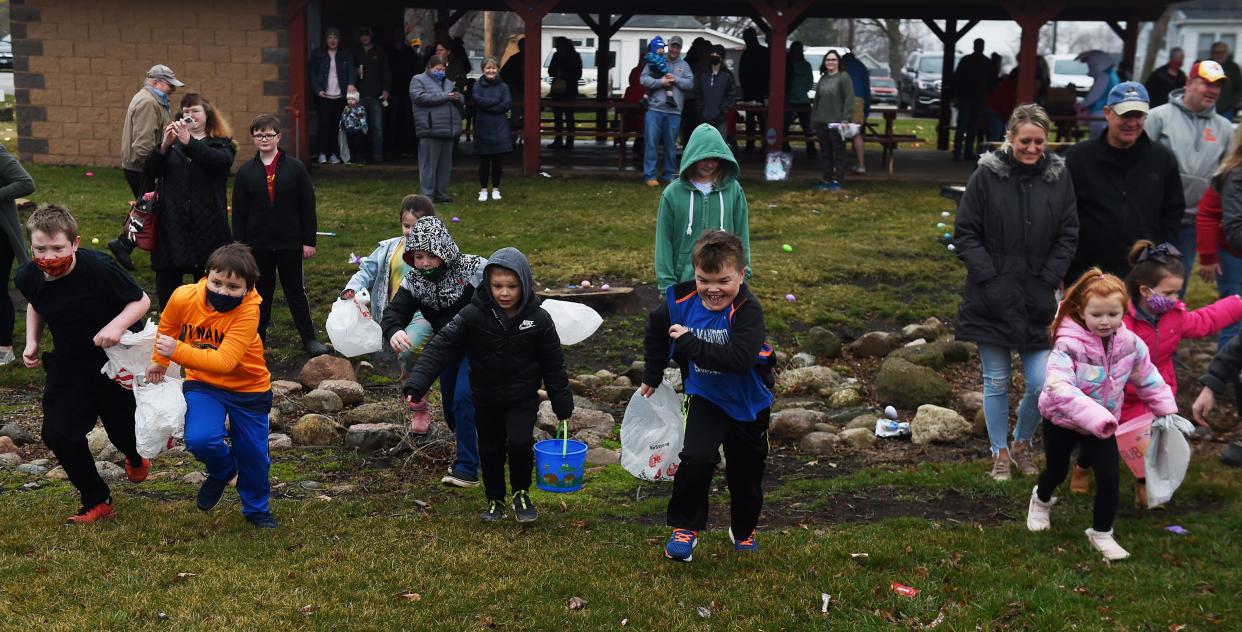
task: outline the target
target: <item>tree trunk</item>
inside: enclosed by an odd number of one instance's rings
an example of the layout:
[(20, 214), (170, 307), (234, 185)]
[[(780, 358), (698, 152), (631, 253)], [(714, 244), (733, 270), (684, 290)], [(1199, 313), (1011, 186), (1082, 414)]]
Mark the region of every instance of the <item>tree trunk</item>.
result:
[(1141, 73), (1133, 77), (1137, 81), (1143, 81), (1151, 74), (1154, 69), (1156, 55), (1165, 45), (1169, 23), (1174, 14), (1178, 10), (1177, 5), (1169, 5), (1154, 24), (1149, 34)]
[(905, 58), (904, 36), (902, 30), (902, 19), (884, 19), (883, 29), (888, 40), (890, 76), (894, 78), (900, 77)]

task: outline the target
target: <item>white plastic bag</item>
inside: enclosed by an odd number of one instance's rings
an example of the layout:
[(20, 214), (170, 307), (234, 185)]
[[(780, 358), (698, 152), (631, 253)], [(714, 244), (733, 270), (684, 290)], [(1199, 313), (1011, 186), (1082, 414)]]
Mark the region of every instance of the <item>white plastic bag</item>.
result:
[(765, 169), (765, 181), (782, 181), (787, 180), (792, 166), (792, 152), (778, 152), (774, 151), (768, 153)]
[(365, 289), (357, 292), (353, 299), (338, 299), (333, 305), (324, 327), (335, 350), (346, 357), (352, 357), (380, 351), (383, 347), (383, 336), (381, 326), (374, 321), (366, 307), (370, 299), (369, 293)]
[(158, 328), (152, 320), (148, 319), (144, 329), (137, 333), (127, 331), (122, 336), (118, 344), (104, 349), (109, 361), (101, 368), (101, 372), (117, 382), (126, 389), (133, 390), (135, 376), (144, 376), (151, 361)]
[(1152, 423), (1150, 439), (1145, 459), (1146, 485), (1149, 508), (1153, 508), (1168, 502), (1184, 479), (1189, 464), (1191, 453), (1190, 446), (1183, 435), (1194, 432), (1194, 425), (1178, 415), (1169, 415), (1156, 418)]
[(861, 125), (854, 123), (831, 123), (828, 128), (837, 130), (840, 134), (843, 140), (849, 140), (856, 136), (859, 133)]
[(603, 321), (602, 317), (592, 308), (580, 303), (550, 299), (544, 299), (540, 304), (551, 316), (562, 345), (573, 345), (585, 340), (598, 330)]
[(626, 470), (639, 479), (652, 481), (671, 480), (676, 473), (680, 460), (679, 454), (683, 444), (685, 423), (681, 408), (681, 398), (667, 381), (663, 381), (650, 398), (644, 397), (636, 391), (626, 408), (620, 432), (621, 448), (621, 464)]
[(147, 383), (145, 379), (135, 380), (134, 392), (136, 407), (134, 415), (135, 423), (135, 435), (138, 453), (145, 458), (154, 458), (169, 446), (171, 437), (183, 435), (187, 407), (182, 390), (183, 380), (166, 376), (160, 383)]

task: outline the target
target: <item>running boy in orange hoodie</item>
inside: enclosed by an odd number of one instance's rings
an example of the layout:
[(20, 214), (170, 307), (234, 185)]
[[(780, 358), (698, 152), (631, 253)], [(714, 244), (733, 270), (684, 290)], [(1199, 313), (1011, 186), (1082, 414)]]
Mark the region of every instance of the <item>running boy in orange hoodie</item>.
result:
[[(258, 267), (247, 246), (235, 243), (218, 248), (206, 261), (207, 276), (195, 284), (181, 286), (173, 293), (162, 314), (151, 365), (147, 369), (148, 382), (161, 382), (171, 360), (186, 368), (184, 395), (187, 405), (185, 432), (186, 448), (207, 467), (207, 477), (197, 493), (197, 507), (206, 512), (215, 506), (235, 474), (244, 518), (257, 528), (277, 528), (269, 506), (268, 411), (272, 404), (270, 378), (258, 332), (260, 298), (255, 288), (259, 275)], [(230, 420), (228, 432), (233, 447), (225, 443), (225, 416)]]

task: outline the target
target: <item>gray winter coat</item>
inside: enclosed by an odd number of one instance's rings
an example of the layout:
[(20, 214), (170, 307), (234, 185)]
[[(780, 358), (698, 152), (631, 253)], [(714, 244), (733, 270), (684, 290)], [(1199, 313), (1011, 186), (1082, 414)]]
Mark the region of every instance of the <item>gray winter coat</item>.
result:
[[(675, 81), (667, 87), (663, 86), (660, 78), (653, 77), (645, 64), (640, 73), (640, 84), (648, 90), (648, 108), (653, 111), (675, 114), (682, 114), (685, 98), (685, 93), (694, 89), (694, 77), (690, 67), (683, 56), (674, 61), (668, 62), (668, 72), (674, 75)], [(667, 94), (671, 89), (673, 102), (669, 102)]]
[(1057, 306), (1054, 294), (1073, 258), (1078, 242), (1078, 221), (1074, 188), (1062, 158), (1048, 153), (1035, 168), (1017, 168), (1012, 158), (997, 151), (980, 156), (979, 167), (970, 178), (956, 218), (954, 242), (958, 257), (967, 267), (967, 280), (955, 328), (958, 339), (1022, 350), (1037, 350), (1051, 347), (1047, 329), (1051, 323)]
[(1199, 201), (1208, 187), (1212, 175), (1229, 149), (1234, 129), (1233, 125), (1213, 108), (1200, 112), (1192, 112), (1184, 103), (1184, 89), (1171, 91), (1169, 102), (1150, 110), (1143, 129), (1150, 139), (1172, 150), (1177, 160), (1185, 202), (1186, 214), (1182, 224), (1193, 224)]
[(9, 153), (4, 146), (0, 144), (0, 225), (4, 232), (3, 238), (7, 239), (18, 266), (29, 261), (25, 239), (26, 235), (17, 211), (15, 199), (32, 194), (35, 190), (34, 181), (14, 156)]
[(462, 133), (462, 110), (460, 105), (450, 100), (449, 95), (454, 90), (454, 82), (446, 78), (442, 81), (438, 81), (425, 72), (415, 75), (411, 80), (409, 89), (416, 129), (416, 133), (419, 138), (456, 138)]

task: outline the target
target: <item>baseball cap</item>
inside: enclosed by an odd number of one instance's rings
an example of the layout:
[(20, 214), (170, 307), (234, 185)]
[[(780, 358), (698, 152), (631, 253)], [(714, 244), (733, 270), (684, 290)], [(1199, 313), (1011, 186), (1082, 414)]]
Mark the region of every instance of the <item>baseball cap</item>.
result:
[(177, 79), (174, 72), (166, 65), (158, 64), (151, 67), (146, 74), (146, 78), (162, 80), (173, 86), (180, 87), (185, 85), (183, 82)]
[(675, 45), (679, 46), (683, 46), (683, 41), (680, 36), (674, 35), (668, 39), (668, 45), (671, 46)]
[(1219, 63), (1211, 60), (1202, 60), (1194, 63), (1191, 68), (1187, 78), (1200, 78), (1212, 83), (1220, 81), (1226, 81), (1227, 77), (1223, 69)]
[(1149, 109), (1149, 96), (1147, 90), (1142, 84), (1130, 81), (1120, 83), (1109, 92), (1106, 104), (1115, 114), (1120, 115), (1136, 111), (1146, 113)]

